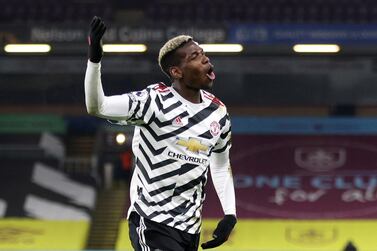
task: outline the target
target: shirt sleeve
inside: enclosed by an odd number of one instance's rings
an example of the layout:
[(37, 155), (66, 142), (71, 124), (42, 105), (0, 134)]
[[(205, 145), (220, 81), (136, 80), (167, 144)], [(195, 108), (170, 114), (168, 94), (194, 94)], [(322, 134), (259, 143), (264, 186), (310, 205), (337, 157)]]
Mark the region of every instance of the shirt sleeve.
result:
[(228, 113), (226, 113), (224, 117), (220, 120), (221, 132), (220, 136), (213, 149), (212, 148), (212, 153), (220, 153), (230, 149), (231, 145), (231, 123), (230, 118)]
[(228, 113), (225, 117), (225, 125), (224, 125), (218, 142), (215, 146), (211, 154), (210, 159), (210, 170), (213, 183), (221, 204), (224, 212), (224, 214), (229, 214), (236, 215), (236, 209), (235, 194), (233, 178), (230, 161), (229, 155), (229, 151), (231, 146), (231, 128), (230, 121)]
[(235, 191), (234, 188), (233, 177), (231, 167), (229, 160), (229, 151), (227, 150), (221, 154), (211, 155), (211, 159), (210, 170), (213, 183), (223, 209), (224, 214), (229, 214), (236, 215)]
[(89, 114), (108, 119), (117, 121), (121, 124), (140, 124), (147, 123), (148, 119), (152, 114), (148, 111), (151, 104), (151, 88), (147, 88), (143, 90), (128, 93), (120, 95), (105, 96), (102, 85), (101, 78), (101, 63), (93, 63), (88, 60), (85, 78), (85, 101), (87, 110)]

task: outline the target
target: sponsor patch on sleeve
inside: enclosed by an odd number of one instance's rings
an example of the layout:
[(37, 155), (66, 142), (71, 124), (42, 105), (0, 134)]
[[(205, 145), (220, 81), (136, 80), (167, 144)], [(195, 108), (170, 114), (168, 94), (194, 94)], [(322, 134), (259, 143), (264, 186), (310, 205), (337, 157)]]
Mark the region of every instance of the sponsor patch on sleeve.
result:
[(147, 90), (142, 90), (140, 91), (131, 92), (129, 95), (130, 97), (133, 101), (144, 101), (148, 98), (149, 94)]

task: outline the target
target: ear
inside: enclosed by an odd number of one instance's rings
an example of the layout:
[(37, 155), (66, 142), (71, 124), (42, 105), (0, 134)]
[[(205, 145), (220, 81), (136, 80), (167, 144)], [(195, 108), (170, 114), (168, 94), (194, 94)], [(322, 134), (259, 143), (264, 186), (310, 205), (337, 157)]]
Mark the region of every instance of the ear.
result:
[(181, 79), (183, 76), (182, 70), (178, 67), (177, 66), (173, 66), (171, 67), (170, 67), (169, 71), (171, 76), (172, 76), (173, 79)]

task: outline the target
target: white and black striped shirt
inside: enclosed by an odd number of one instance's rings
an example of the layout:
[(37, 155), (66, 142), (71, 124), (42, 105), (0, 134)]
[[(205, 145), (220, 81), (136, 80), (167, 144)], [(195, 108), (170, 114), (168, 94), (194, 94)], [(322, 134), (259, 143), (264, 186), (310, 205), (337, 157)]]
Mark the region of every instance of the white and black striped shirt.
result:
[(201, 214), (205, 193), (204, 189), (207, 179), (207, 173), (211, 164), (211, 174), (225, 214), (235, 214), (234, 190), (229, 161), (229, 149), (231, 145), (231, 124), (225, 105), (213, 95), (205, 91), (201, 91), (201, 103), (195, 104), (188, 101), (182, 97), (172, 88), (161, 83), (150, 85), (146, 89), (117, 96), (104, 97), (100, 77), (100, 65), (89, 62), (85, 81), (86, 103), (89, 113), (105, 118), (114, 119), (125, 125), (136, 125), (133, 141), (133, 150), (136, 161), (130, 189), (131, 199), (131, 205), (129, 211), (137, 211), (140, 215), (153, 221), (159, 222), (189, 233), (199, 233), (201, 228)]

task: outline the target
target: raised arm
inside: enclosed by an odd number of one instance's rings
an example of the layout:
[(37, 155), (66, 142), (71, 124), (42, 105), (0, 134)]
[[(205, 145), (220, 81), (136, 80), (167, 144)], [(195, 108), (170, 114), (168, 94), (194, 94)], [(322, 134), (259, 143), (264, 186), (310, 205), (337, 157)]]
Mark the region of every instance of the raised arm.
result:
[(130, 109), (129, 96), (125, 94), (106, 97), (102, 88), (101, 75), (101, 61), (103, 53), (102, 46), (102, 38), (106, 30), (106, 27), (103, 21), (98, 17), (94, 17), (90, 25), (88, 37), (88, 59), (85, 77), (85, 101), (87, 110), (89, 114), (109, 119), (118, 120), (127, 119)]
[(85, 77), (85, 100), (87, 112), (91, 115), (114, 120), (126, 120), (129, 116), (130, 108), (130, 98), (127, 94), (110, 96), (105, 96), (102, 86), (101, 77), (101, 63), (93, 63), (89, 60), (88, 60), (86, 72)]

